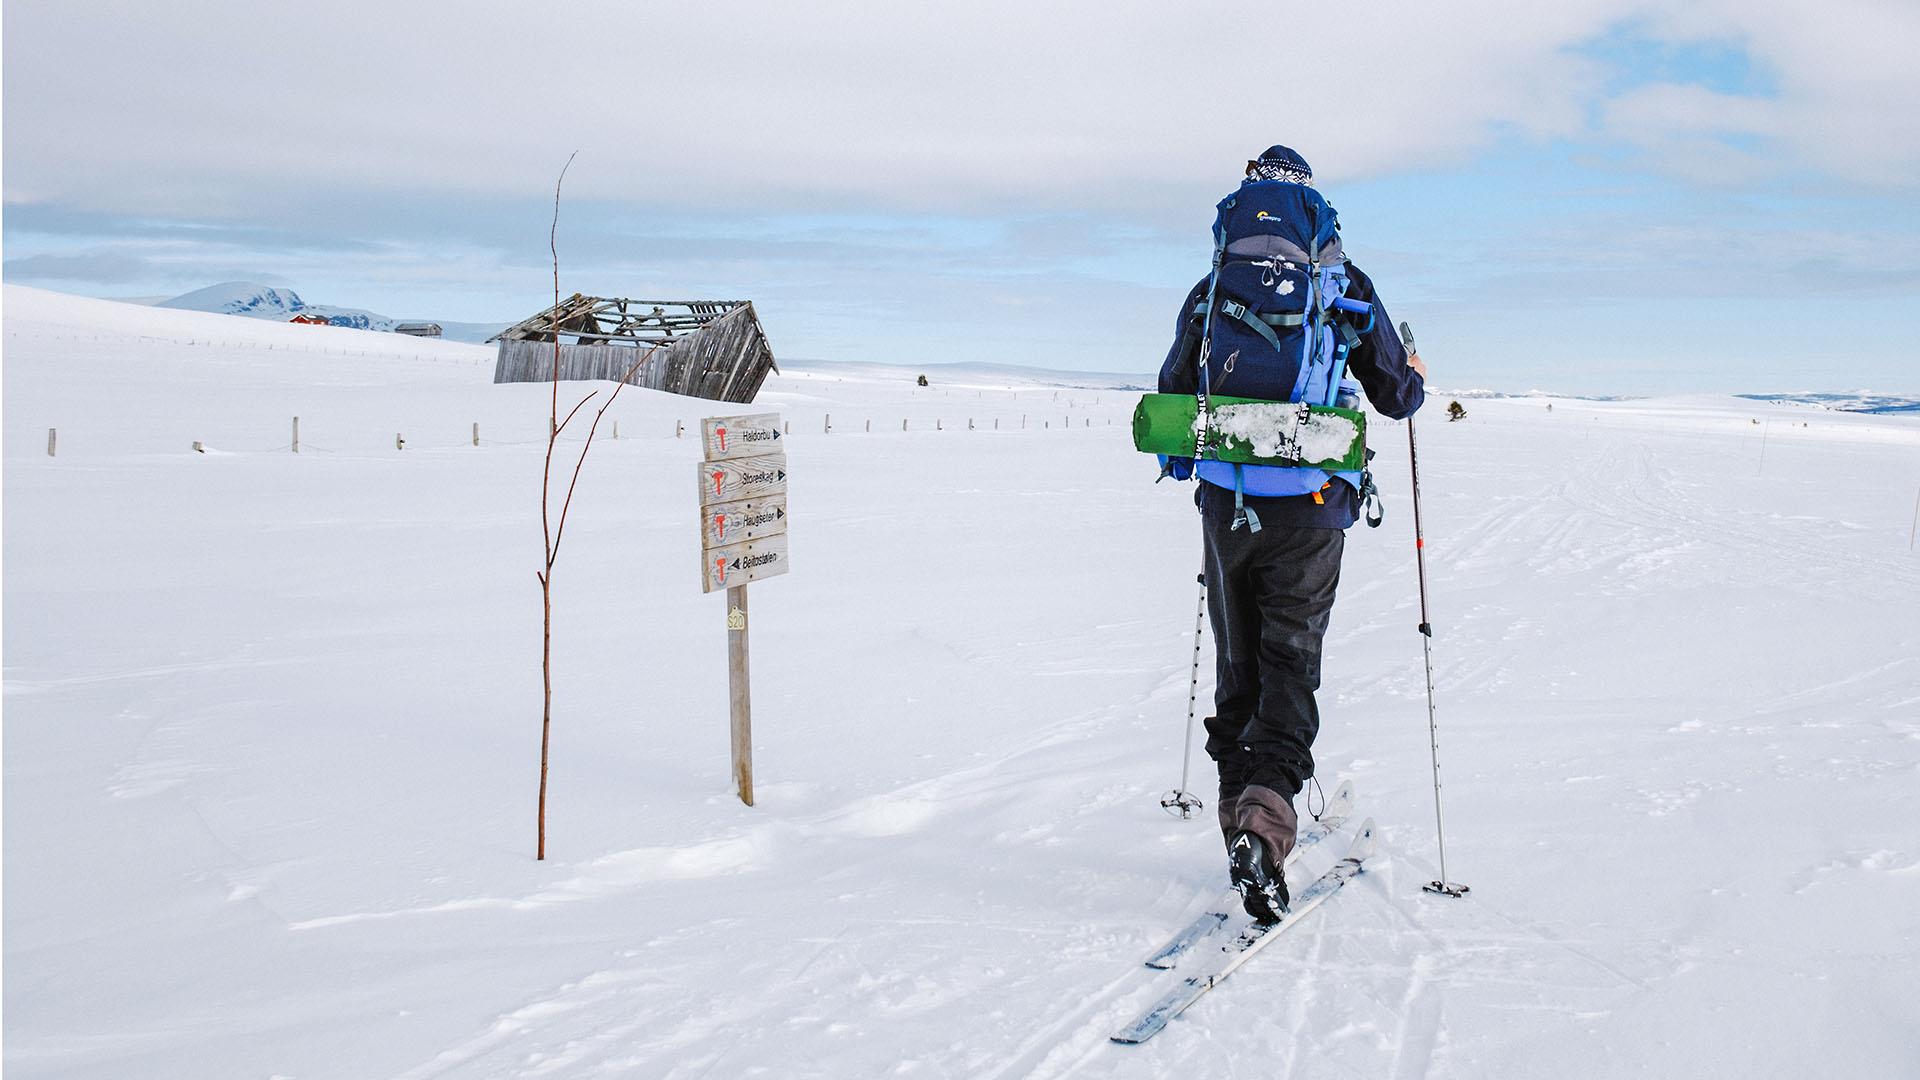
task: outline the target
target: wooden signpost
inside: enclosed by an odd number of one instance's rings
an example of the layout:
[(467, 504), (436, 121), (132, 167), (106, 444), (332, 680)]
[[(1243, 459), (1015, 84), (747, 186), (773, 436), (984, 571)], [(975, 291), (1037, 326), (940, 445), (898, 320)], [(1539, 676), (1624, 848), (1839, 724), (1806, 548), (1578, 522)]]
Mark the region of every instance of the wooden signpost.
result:
[(703, 592), (726, 591), (728, 639), (732, 767), (739, 797), (748, 806), (753, 805), (748, 640), (747, 583), (784, 574), (788, 571), (786, 427), (778, 413), (746, 416), (708, 418), (701, 421), (704, 457), (698, 468)]

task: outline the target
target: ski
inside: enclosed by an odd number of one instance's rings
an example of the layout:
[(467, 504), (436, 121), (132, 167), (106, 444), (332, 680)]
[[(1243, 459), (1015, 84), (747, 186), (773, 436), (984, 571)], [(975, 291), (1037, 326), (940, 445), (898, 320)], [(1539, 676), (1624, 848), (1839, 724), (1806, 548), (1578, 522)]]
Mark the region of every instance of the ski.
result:
[[(1229, 888), (1207, 909), (1145, 959), (1145, 966), (1159, 970), (1172, 970), (1180, 959), (1198, 943), (1222, 927), (1240, 907), (1238, 894)], [(1353, 810), (1354, 790), (1352, 780), (1346, 780), (1339, 785), (1316, 821), (1298, 834), (1295, 846), (1286, 859), (1288, 866), (1304, 850), (1317, 844), (1345, 823)]]
[(1336, 892), (1351, 878), (1361, 872), (1364, 861), (1374, 853), (1374, 822), (1370, 819), (1364, 822), (1345, 857), (1296, 896), (1287, 914), (1278, 922), (1266, 925), (1248, 923), (1231, 942), (1222, 946), (1216, 961), (1208, 969), (1183, 980), (1151, 1007), (1110, 1037), (1113, 1042), (1135, 1045), (1147, 1041), (1212, 988), (1219, 984), (1248, 959)]

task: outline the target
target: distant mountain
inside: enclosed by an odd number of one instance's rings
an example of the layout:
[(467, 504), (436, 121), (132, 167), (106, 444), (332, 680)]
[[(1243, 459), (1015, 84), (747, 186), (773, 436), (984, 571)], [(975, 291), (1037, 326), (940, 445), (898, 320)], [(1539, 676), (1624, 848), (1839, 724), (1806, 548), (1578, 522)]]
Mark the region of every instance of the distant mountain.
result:
[(308, 304), (293, 290), (246, 282), (228, 282), (193, 291), (159, 303), (158, 307), (194, 310), (240, 315), (283, 322), (298, 314), (322, 317), (330, 325), (369, 330), (392, 331), (399, 321), (369, 311)]
[(1920, 413), (1920, 397), (1864, 391), (1847, 394), (1820, 393), (1741, 394), (1740, 398), (1775, 404), (1801, 405), (1838, 411), (1882, 414), (1905, 413)]
[(935, 386), (960, 382), (971, 385), (983, 382), (1012, 382), (1080, 389), (1102, 389), (1148, 391), (1153, 388), (1154, 376), (1150, 374), (1077, 371), (1002, 363), (976, 361), (919, 365), (906, 365), (895, 362), (834, 360), (800, 357), (782, 357), (778, 361), (782, 369), (827, 373), (842, 369), (870, 375), (892, 370), (908, 380), (925, 374)]

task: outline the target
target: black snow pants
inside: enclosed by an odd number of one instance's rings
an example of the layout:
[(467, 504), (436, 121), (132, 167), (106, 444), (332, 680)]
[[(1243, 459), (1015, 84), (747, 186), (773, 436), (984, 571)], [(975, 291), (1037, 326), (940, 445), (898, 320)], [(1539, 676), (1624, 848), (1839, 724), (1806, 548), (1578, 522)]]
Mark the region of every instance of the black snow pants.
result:
[(1216, 651), (1217, 685), (1214, 716), (1206, 719), (1207, 751), (1219, 767), (1223, 809), (1247, 786), (1264, 786), (1290, 799), (1315, 772), (1311, 749), (1320, 724), (1314, 694), (1320, 685), (1322, 646), (1338, 581), (1345, 534), (1339, 529), (1268, 524), (1258, 532), (1231, 528), (1231, 517), (1203, 511), (1207, 594)]

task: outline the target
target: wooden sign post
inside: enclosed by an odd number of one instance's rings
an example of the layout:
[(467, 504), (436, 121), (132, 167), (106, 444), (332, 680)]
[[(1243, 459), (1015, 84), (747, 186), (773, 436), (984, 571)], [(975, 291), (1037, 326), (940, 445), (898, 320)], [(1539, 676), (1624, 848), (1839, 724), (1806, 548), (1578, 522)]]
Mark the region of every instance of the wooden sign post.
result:
[(747, 416), (706, 418), (702, 422), (704, 457), (698, 473), (703, 592), (726, 590), (732, 759), (732, 769), (739, 797), (747, 806), (753, 806), (747, 583), (783, 574), (788, 571), (785, 426), (778, 413)]

